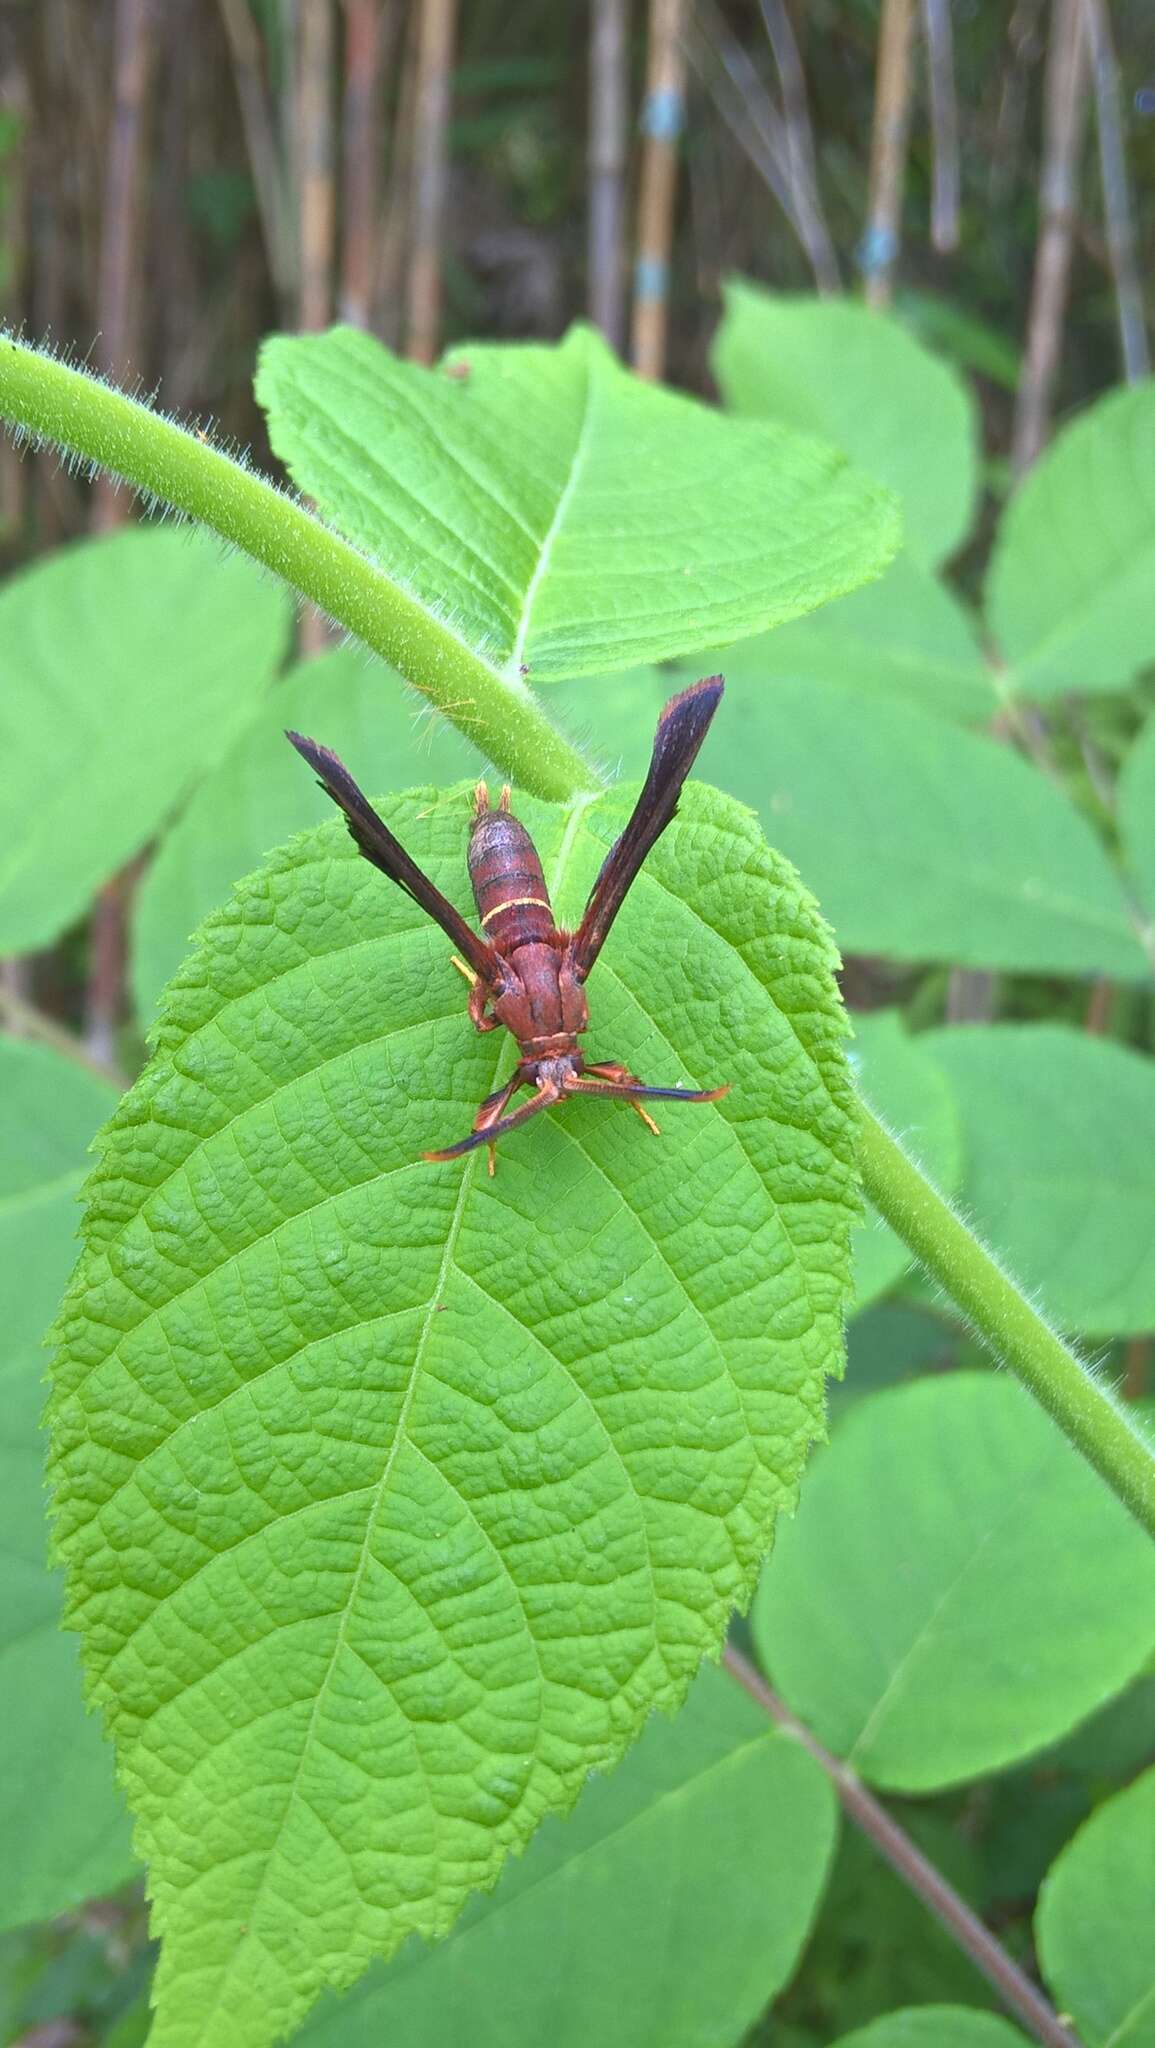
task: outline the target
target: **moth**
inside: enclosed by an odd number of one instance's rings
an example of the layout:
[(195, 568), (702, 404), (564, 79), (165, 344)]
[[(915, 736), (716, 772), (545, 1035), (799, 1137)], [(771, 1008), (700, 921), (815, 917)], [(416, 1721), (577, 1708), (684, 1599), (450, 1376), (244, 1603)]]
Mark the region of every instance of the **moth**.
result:
[[(429, 1161), (451, 1161), (486, 1143), (491, 1171), (495, 1170), (497, 1140), (572, 1095), (608, 1096), (629, 1100), (655, 1135), (659, 1127), (642, 1107), (643, 1098), (708, 1103), (726, 1094), (729, 1084), (706, 1090), (656, 1086), (643, 1082), (619, 1061), (587, 1061), (578, 1041), (588, 1028), (589, 1012), (584, 986), (645, 858), (675, 814), (680, 793), (701, 746), (723, 692), (723, 679), (713, 675), (673, 697), (659, 716), (647, 778), (628, 822), (605, 859), (576, 931), (557, 928), (540, 860), (528, 831), (510, 811), (510, 787), (503, 786), (497, 806), (491, 808), (486, 783), (477, 783), (467, 865), (481, 927), (479, 936), (408, 854), (331, 750), (294, 731), (286, 735), (344, 815), (349, 832), (362, 855), (398, 885), (439, 925), (462, 957), (453, 962), (471, 983), (467, 1013), (479, 1032), (508, 1028), (518, 1045), (519, 1059), (510, 1079), (480, 1104), (470, 1134), (450, 1146), (421, 1155)], [(528, 1101), (511, 1109), (514, 1097), (526, 1086), (533, 1091)]]

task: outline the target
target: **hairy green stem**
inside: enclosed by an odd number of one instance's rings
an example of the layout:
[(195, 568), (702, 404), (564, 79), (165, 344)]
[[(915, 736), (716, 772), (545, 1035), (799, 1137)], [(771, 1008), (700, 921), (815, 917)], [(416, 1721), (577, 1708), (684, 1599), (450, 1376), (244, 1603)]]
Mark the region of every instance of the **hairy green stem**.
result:
[(553, 725), (522, 680), (505, 677), (481, 660), (446, 624), (292, 498), (206, 441), (109, 385), (32, 348), (0, 335), (0, 418), (97, 466), (204, 524), (272, 570), (386, 659), (505, 774), (541, 799), (562, 801), (600, 786), (599, 774)]
[(1097, 1377), (1060, 1338), (865, 1103), (860, 1154), (865, 1188), (872, 1201), (929, 1273), (959, 1307), (992, 1353), (1019, 1376), (1076, 1447), (1149, 1532), (1155, 1536), (1155, 1452)]

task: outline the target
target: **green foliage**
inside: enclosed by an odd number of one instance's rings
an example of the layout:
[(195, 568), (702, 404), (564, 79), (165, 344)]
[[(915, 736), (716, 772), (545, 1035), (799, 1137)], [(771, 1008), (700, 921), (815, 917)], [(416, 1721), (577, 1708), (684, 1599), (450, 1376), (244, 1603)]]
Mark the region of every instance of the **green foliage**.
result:
[[(1092, 829), (1054, 785), (1010, 749), (929, 714), (808, 672), (763, 674), (757, 640), (727, 656), (725, 711), (711, 737), (711, 770), (726, 789), (758, 811), (768, 838), (797, 865), (813, 888), (843, 951), (1040, 973), (1105, 974), (1140, 982), (1151, 974), (1123, 889)], [(639, 772), (671, 679), (658, 670), (641, 668), (625, 678), (563, 687), (556, 693), (568, 716), (582, 713), (603, 754)]]
[(1132, 929), (1122, 892), (1095, 834), (1058, 789), (1007, 748), (909, 706), (864, 696), (848, 683), (781, 677), (769, 688), (745, 672), (744, 649), (730, 665), (731, 687), (711, 752), (711, 770), (729, 791), (757, 808), (770, 841), (794, 861), (814, 890), (843, 951), (1025, 972), (1099, 973), (1130, 981), (1147, 978), (1149, 966)]
[(801, 1747), (779, 1732), (726, 1678), (707, 1668), (696, 1681), (676, 1722), (654, 1719), (620, 1770), (588, 1784), (568, 1822), (547, 1821), (524, 1856), (511, 1862), (492, 1895), (471, 1901), (450, 1937), (433, 1948), (412, 1943), (392, 1964), (375, 1969), (341, 2002), (328, 1998), (298, 2037), (304, 2048), (371, 2048), (390, 2040), (421, 2048), (468, 2041), (472, 2048), (506, 2048), (548, 2040), (561, 2048), (707, 2048), (739, 2038), (792, 1971), (826, 1879), (836, 1833), (836, 1805), (829, 1781)]
[(1155, 716), (1151, 716), (1125, 759), (1118, 790), (1118, 815), (1124, 855), (1139, 896), (1149, 946), (1155, 947)]
[(883, 576), (803, 619), (741, 644), (724, 661), (728, 680), (750, 686), (776, 686), (779, 679), (841, 682), (862, 692), (940, 713), (944, 717), (972, 724), (989, 719), (996, 704), (993, 679), (984, 662), (970, 617), (946, 586), (904, 550), (890, 565)]
[(903, 507), (906, 547), (917, 562), (929, 568), (954, 552), (969, 532), (977, 486), (977, 456), (974, 414), (968, 392), (954, 373), (895, 320), (849, 300), (773, 295), (734, 279), (725, 289), (725, 315), (714, 344), (713, 369), (727, 404), (741, 414), (769, 418), (833, 441), (865, 472), (894, 489)]
[(1017, 1383), (986, 1374), (956, 1374), (888, 1392), (853, 1408), (813, 1469), (797, 1519), (785, 1527), (753, 1608), (752, 1623), (764, 1664), (792, 1706), (833, 1750), (875, 1785), (928, 1792), (995, 1770), (1056, 1740), (1130, 1679), (1155, 1647), (1155, 1556), (1149, 1539)]
[(147, 2031), (147, 1983), (152, 1961), (145, 1941), (143, 1903), (134, 1897), (103, 1901), (89, 1924), (66, 1921), (26, 1927), (0, 1936), (0, 2040), (28, 2048), (67, 2041), (100, 2042), (102, 2048), (141, 2048)]
[(187, 529), (132, 529), (68, 548), (9, 582), (0, 598), (0, 643), (4, 648), (5, 686), (0, 728), (7, 791), (4, 852), (0, 868), (0, 952), (46, 944), (82, 914), (93, 892), (154, 833), (199, 772), (221, 758), (280, 662), (288, 624), (286, 595), (241, 556), (224, 557), (212, 539)]
[[(270, 585), (182, 534), (143, 532), (76, 552), (5, 598), (19, 675), (18, 835), (43, 929), (57, 932), (143, 839), (165, 835), (136, 909), (134, 984), (143, 1015), (160, 1003), (157, 1055), (112, 1121), (90, 1189), (87, 1249), (64, 1316), (54, 1409), (60, 1540), (94, 1694), (116, 1734), (166, 1943), (153, 2048), (255, 2048), (380, 1956), (356, 1996), (326, 2001), (305, 2029), (318, 2048), (385, 2038), (735, 2044), (772, 1997), (782, 2048), (811, 2048), (870, 2018), (865, 2042), (1013, 2043), (972, 1967), (858, 1835), (843, 1841), (831, 1883), (832, 1796), (810, 1757), (702, 1662), (747, 1594), (822, 1418), (824, 1372), (837, 1369), (851, 1244), (859, 1309), (833, 1436), (756, 1600), (756, 1643), (790, 1703), (875, 1784), (938, 1794), (897, 1817), (1021, 1953), (1032, 1892), (1073, 1827), (1149, 1754), (1155, 1570), (1137, 1525), (1012, 1384), (966, 1371), (975, 1346), (906, 1279), (906, 1247), (854, 1205), (854, 1125), (828, 935), (802, 885), (732, 801), (696, 788), (637, 885), (594, 980), (591, 1054), (621, 1056), (656, 1081), (733, 1081), (718, 1107), (668, 1106), (658, 1144), (619, 1105), (573, 1103), (502, 1145), (500, 1171), (421, 1164), (420, 1149), (461, 1135), (513, 1048), (471, 1032), (443, 938), (356, 856), (279, 732), (310, 729), (378, 791), (474, 770), (463, 740), (418, 734), (394, 674), (345, 649), (263, 691), (279, 656), (285, 609)], [(734, 290), (718, 350), (737, 420), (636, 383), (582, 330), (557, 348), (463, 350), (452, 374), (416, 370), (352, 333), (271, 342), (260, 380), (274, 444), (339, 534), (187, 434), (11, 343), (0, 345), (0, 404), (132, 476), (169, 494), (325, 603), (502, 763), (572, 918), (630, 800), (588, 797), (589, 762), (549, 726), (535, 683), (606, 766), (644, 767), (657, 713), (699, 647), (737, 637), (708, 766), (820, 890), (861, 990), (937, 1019), (945, 975), (895, 974), (884, 959), (1111, 979), (1137, 1043), (1149, 1030), (1150, 953), (1133, 928), (1155, 899), (1155, 728), (1133, 744), (1118, 791), (1118, 874), (1109, 801), (1066, 778), (1082, 735), (1072, 706), (1047, 710), (1055, 779), (1014, 747), (973, 733), (1001, 697), (1125, 688), (1155, 652), (1147, 484), (1122, 485), (1150, 436), (1150, 391), (1107, 402), (1058, 444), (1011, 509), (988, 586), (999, 673), (968, 610), (934, 571), (967, 531), (977, 478), (971, 413), (954, 376), (885, 318)], [(872, 1010), (853, 1049), (865, 1093), (1066, 1326), (1109, 1337), (1155, 1324), (1151, 1061), (1079, 1033), (1027, 1025), (908, 1034), (897, 1011)], [(49, 1913), (133, 1868), (119, 1794), (55, 1627), (58, 1597), (38, 1555), (37, 1342), (67, 1261), (80, 1151), (109, 1097), (49, 1054), (14, 1047), (10, 1074), (28, 1118), (0, 1153), (0, 1251), (22, 1287), (10, 1335), (6, 1839), (16, 1843), (0, 1914)], [(71, 2008), (135, 2048), (148, 2025), (136, 1982), (107, 1997), (99, 1958), (13, 1945), (11, 2032)], [(394, 793), (384, 808), (448, 893), (464, 903), (465, 791)], [(1083, 1994), (1089, 2048), (1129, 2024), (1088, 1982), (1111, 1945), (1060, 1935), (1047, 1970), (1065, 2004)], [(1086, 993), (1008, 985), (1004, 1003), (1082, 1009)], [(1136, 722), (1140, 691), (1108, 708), (1115, 759)], [(1074, 1884), (1070, 1921), (1101, 1933), (1108, 1908)], [(1039, 1921), (1059, 1899), (1095, 1822), (1058, 1863)], [(1125, 1854), (1095, 1883), (1147, 1896)], [(888, 483), (904, 501), (907, 545), (881, 576), (895, 543)], [(782, 1989), (817, 1913), (804, 1981)]]
[(1041, 1963), (1048, 1981), (1089, 2048), (1150, 2048), (1155, 2041), (1155, 1955), (1150, 1934), (1155, 1915), (1155, 1770), (1151, 1770), (1102, 1806), (1077, 1834), (1055, 1864), (1043, 1888), (1035, 1923)]
[(848, 1360), (845, 1380), (830, 1390), (831, 1415), (838, 1420), (851, 1405), (881, 1389), (933, 1372), (956, 1362), (960, 1348), (958, 1327), (943, 1313), (933, 1313), (910, 1299), (908, 1291), (901, 1291), (892, 1299), (873, 1304), (856, 1313), (848, 1331)]
[(264, 855), (318, 816), (317, 796), (283, 736), (287, 727), (315, 735), (353, 764), (360, 782), (381, 791), (401, 789), (435, 773), (439, 780), (452, 781), (467, 772), (477, 757), (451, 728), (420, 722), (414, 703), (402, 694), (398, 678), (362, 651), (346, 647), (294, 668), (263, 706), (219, 766), (203, 779), (152, 863), (136, 901), (132, 983), (140, 1016), (151, 1019), (163, 988), (187, 955), (195, 927), (226, 899), (234, 882), (259, 864)]
[(962, 2006), (928, 2005), (895, 2012), (840, 2038), (834, 2048), (1025, 2048), (1026, 2036), (1008, 2022), (995, 2015)]
[[(935, 1061), (906, 1032), (898, 1012), (881, 1010), (854, 1016), (853, 1062), (865, 1098), (902, 1136), (908, 1148), (945, 1193), (953, 1193), (959, 1185), (962, 1164), (959, 1119), (952, 1093)], [(854, 1238), (854, 1292), (856, 1309), (861, 1309), (891, 1288), (912, 1263), (910, 1251), (870, 1206)]]
[(115, 1092), (52, 1052), (14, 1040), (0, 1038), (0, 1271), (3, 1275), (4, 1344), (0, 1358), (0, 1609), (3, 1653), (0, 1662), (0, 1719), (5, 1731), (5, 1767), (0, 1784), (0, 1833), (9, 1850), (0, 1861), (0, 1927), (50, 1915), (121, 1882), (134, 1868), (126, 1818), (97, 1722), (83, 1713), (77, 1645), (61, 1633), (59, 1578), (46, 1572), (41, 1441), (38, 1428), (45, 1358), (40, 1345), (73, 1261), (85, 1154), (91, 1135), (113, 1108)]
[(374, 557), (488, 666), (514, 680), (528, 672), (534, 683), (622, 668), (741, 638), (805, 611), (879, 573), (896, 549), (897, 519), (890, 498), (827, 447), (774, 427), (730, 419), (679, 395), (640, 386), (592, 331), (577, 327), (560, 346), (470, 347), (460, 377), (403, 363), (365, 333), (339, 328), (323, 335), (273, 338), (264, 346), (256, 391), (268, 414), (270, 440), (296, 481), (345, 535)]
[[(164, 1939), (155, 2044), (262, 2044), (299, 2019), (325, 1982), (343, 1985), (414, 1931), (438, 1934), (548, 1812), (569, 1806), (590, 1769), (618, 1759), (654, 1705), (675, 1706), (748, 1589), (822, 1416), (822, 1375), (838, 1367), (854, 1193), (854, 1126), (828, 936), (789, 868), (769, 854), (748, 813), (696, 787), (636, 884), (593, 981), (596, 1044), (657, 1079), (732, 1079), (734, 1095), (718, 1107), (672, 1107), (659, 1145), (617, 1104), (576, 1104), (508, 1144), (492, 1184), (477, 1164), (429, 1167), (420, 1149), (460, 1135), (509, 1053), (470, 1031), (442, 936), (357, 856), (337, 822), (299, 837), (242, 886), (169, 992), (154, 1059), (111, 1123), (89, 1191), (86, 1253), (60, 1322), (52, 1419), (58, 1539), (95, 1695), (116, 1735)], [(631, 801), (629, 791), (559, 810), (523, 804), (563, 918), (580, 905)], [(388, 806), (399, 835), (443, 888), (461, 893), (464, 805), (418, 792)]]
[(1046, 698), (1073, 691), (1122, 689), (1155, 655), (1155, 381), (1108, 394), (1061, 433), (1026, 478), (1004, 516), (988, 576), (987, 618), (1009, 669), (1008, 687), (1029, 697)]
[(1149, 1059), (1113, 1042), (1056, 1024), (953, 1028), (922, 1035), (921, 1044), (946, 1074), (962, 1117), (966, 1166), (962, 1192), (966, 1213), (1065, 1329), (1092, 1334), (1142, 1332), (1155, 1326), (1155, 1068)]

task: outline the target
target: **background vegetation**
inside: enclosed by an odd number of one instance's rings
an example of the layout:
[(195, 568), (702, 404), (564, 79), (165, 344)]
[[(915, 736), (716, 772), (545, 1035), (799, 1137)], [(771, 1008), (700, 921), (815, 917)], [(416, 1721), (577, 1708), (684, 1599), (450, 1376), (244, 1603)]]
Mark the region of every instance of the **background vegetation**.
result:
[[(68, 346), (305, 488), (287, 358), (267, 357), (258, 408), (252, 363), (267, 332), (361, 325), (418, 363), (477, 338), (552, 340), (586, 316), (646, 375), (832, 441), (901, 501), (906, 545), (881, 581), (725, 652), (729, 693), (705, 774), (755, 809), (835, 927), (863, 1086), (1042, 1302), (1142, 1412), (1155, 1322), (1155, 1013), (1151, 988), (1155, 894), (1155, 414), (1141, 286), (1155, 241), (1155, 59), (1142, 3), (719, 5), (390, 5), (388, 0), (109, 0), (0, 8), (0, 308), (11, 329)], [(948, 2043), (1152, 2041), (1155, 1574), (1146, 1538), (915, 1273), (904, 1245), (873, 1216), (858, 1229), (847, 1378), (831, 1397), (831, 1434), (720, 1673), (536, 1841), (437, 1949), (411, 1948), (308, 2021), (303, 2039), (685, 2042)], [(314, 725), (379, 792), (469, 774), (475, 761), (455, 732), (415, 725), (390, 679), (242, 559), (140, 519), (127, 491), (0, 443), (0, 708), (8, 797), (0, 892), (5, 1130), (0, 1151), (0, 1235), (6, 1280), (5, 1711), (4, 2040), (122, 2047), (145, 2036), (151, 1953), (124, 1813), (43, 1562), (39, 1345), (68, 1274), (86, 1147), (133, 1075), (191, 930), (270, 849), (318, 817), (309, 784), (273, 745), (283, 724)], [(601, 755), (638, 772), (661, 698), (706, 663), (680, 657), (542, 690)]]

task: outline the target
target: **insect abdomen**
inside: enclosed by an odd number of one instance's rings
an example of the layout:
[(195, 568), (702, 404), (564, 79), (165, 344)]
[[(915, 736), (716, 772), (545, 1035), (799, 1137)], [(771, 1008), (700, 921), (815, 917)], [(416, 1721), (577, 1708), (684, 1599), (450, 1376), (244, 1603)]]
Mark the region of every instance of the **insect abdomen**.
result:
[(554, 918), (538, 854), (524, 826), (505, 809), (493, 810), (479, 807), (469, 843), (468, 867), (484, 936), (500, 951), (508, 955), (524, 944), (545, 941), (554, 928)]

